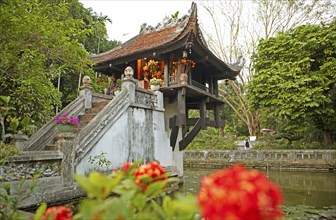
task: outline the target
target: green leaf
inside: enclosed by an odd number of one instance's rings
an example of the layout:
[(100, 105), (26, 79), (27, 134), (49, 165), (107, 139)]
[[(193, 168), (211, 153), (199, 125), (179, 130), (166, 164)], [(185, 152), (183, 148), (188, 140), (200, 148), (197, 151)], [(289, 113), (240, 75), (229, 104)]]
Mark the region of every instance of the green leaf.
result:
[(42, 203), (38, 208), (35, 213), (34, 218), (34, 220), (38, 220), (42, 219), (43, 216), (45, 211), (46, 211), (47, 207), (47, 204), (46, 203)]
[(134, 205), (139, 211), (143, 210), (146, 205), (147, 199), (147, 198), (144, 194), (140, 193), (138, 193), (133, 199), (132, 201)]
[(5, 104), (5, 105), (9, 103), (10, 99), (10, 96), (0, 96), (1, 102), (2, 100)]
[(164, 211), (156, 202), (152, 200), (151, 203), (152, 206), (154, 210), (159, 216), (160, 218), (164, 220), (168, 218), (167, 217)]
[(162, 193), (165, 186), (166, 186), (166, 182), (164, 181), (156, 181), (158, 182), (151, 183), (148, 187), (145, 192), (145, 195), (149, 197), (153, 197), (158, 195)]

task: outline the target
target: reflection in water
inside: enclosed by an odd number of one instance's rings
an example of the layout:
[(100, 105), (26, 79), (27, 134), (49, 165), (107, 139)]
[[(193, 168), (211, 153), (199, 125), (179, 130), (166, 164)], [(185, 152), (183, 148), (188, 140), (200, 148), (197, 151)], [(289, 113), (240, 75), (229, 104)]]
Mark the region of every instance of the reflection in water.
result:
[[(303, 205), (310, 205), (319, 208), (336, 205), (336, 173), (332, 172), (288, 171), (282, 171), (273, 170), (265, 172), (270, 179), (277, 183), (281, 186), (284, 196), (284, 202), (286, 206)], [(189, 192), (195, 194), (200, 187), (200, 183), (199, 179), (203, 176), (207, 175), (216, 170), (184, 169), (183, 185), (180, 190), (185, 193)]]

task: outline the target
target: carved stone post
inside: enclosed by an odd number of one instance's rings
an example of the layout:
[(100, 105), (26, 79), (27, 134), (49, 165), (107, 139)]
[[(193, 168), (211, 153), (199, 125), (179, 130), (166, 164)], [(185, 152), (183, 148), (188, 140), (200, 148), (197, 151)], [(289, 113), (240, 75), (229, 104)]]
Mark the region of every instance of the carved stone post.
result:
[(125, 77), (123, 79), (122, 86), (122, 90), (123, 90), (127, 89), (129, 94), (129, 101), (131, 102), (135, 102), (135, 92), (136, 82), (133, 77), (134, 71), (132, 67), (129, 66), (125, 68), (124, 73)]
[(75, 157), (75, 147), (74, 140), (75, 134), (71, 133), (61, 133), (57, 135), (56, 146), (57, 150), (61, 151), (63, 154), (62, 166), (61, 173), (62, 178), (63, 186), (71, 186), (74, 182), (74, 177), (75, 163), (74, 165)]
[(80, 95), (84, 95), (84, 99), (85, 99), (84, 103), (85, 109), (91, 109), (92, 107), (92, 96), (91, 85), (90, 87), (91, 80), (89, 76), (84, 76), (82, 81), (83, 83), (83, 84), (80, 88)]

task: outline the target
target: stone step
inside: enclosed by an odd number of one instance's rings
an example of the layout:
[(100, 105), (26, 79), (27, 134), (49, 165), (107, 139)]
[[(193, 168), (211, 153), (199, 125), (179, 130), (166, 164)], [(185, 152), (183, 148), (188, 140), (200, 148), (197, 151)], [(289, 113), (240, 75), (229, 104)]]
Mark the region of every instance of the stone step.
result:
[(80, 121), (80, 123), (83, 122), (88, 122), (92, 120), (96, 115), (97, 114), (90, 113), (86, 113), (88, 114), (82, 115), (79, 117)]
[(56, 147), (56, 145), (54, 144), (49, 144), (45, 146), (45, 150), (48, 151), (53, 151), (57, 150)]
[(101, 109), (105, 107), (110, 101), (111, 100), (106, 100), (108, 101), (105, 101), (97, 103), (93, 103), (93, 108), (101, 108)]
[[(105, 101), (97, 103), (93, 103), (92, 109), (86, 109), (84, 115), (80, 115), (79, 118), (79, 125), (76, 126), (73, 131), (76, 135), (77, 134), (98, 114), (111, 100), (106, 100), (108, 101)], [(56, 150), (56, 148), (55, 144), (48, 144), (49, 145), (45, 146), (45, 150)], [(56, 138), (54, 141), (54, 143), (56, 142)]]

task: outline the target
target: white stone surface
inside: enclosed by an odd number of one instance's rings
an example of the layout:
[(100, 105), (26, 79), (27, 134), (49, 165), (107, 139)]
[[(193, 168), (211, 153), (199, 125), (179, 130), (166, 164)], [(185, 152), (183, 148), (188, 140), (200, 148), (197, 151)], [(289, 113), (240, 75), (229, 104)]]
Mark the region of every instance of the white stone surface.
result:
[[(107, 153), (104, 157), (113, 163), (107, 170), (120, 167), (124, 163), (130, 161), (136, 161), (140, 159), (144, 162), (156, 160), (160, 162), (163, 166), (176, 166), (181, 175), (183, 175), (183, 152), (179, 151), (178, 143), (182, 138), (182, 131), (179, 132), (174, 153), (170, 144), (170, 139), (169, 118), (176, 115), (177, 107), (177, 102), (169, 104), (168, 100), (164, 100), (162, 92), (155, 92), (157, 99), (157, 103), (149, 108), (145, 108), (131, 105), (111, 126), (95, 145), (83, 158), (76, 167), (76, 172), (83, 174), (88, 172), (96, 168), (94, 164), (89, 163), (90, 156), (95, 156), (99, 155), (103, 152)], [(133, 88), (132, 82), (123, 84), (124, 88), (127, 87), (128, 91), (137, 92)], [(135, 94), (128, 96), (134, 101)]]

